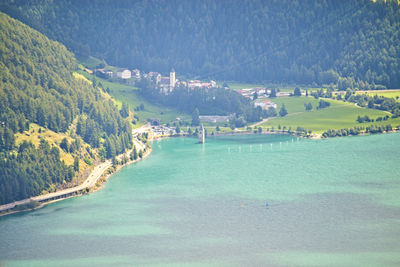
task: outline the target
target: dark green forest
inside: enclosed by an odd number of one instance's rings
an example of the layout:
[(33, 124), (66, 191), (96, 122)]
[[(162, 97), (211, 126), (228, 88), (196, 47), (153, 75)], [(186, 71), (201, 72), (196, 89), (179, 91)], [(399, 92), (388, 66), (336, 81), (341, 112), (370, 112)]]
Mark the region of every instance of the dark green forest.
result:
[(58, 148), (50, 146), (46, 140), (42, 139), (38, 149), (32, 143), (24, 142), (20, 144), (17, 155), (13, 153), (6, 153), (0, 160), (0, 204), (12, 202), (16, 200), (23, 199), (33, 196), (40, 195), (43, 190), (48, 188), (50, 184), (56, 184), (63, 183), (63, 181), (70, 182), (74, 176), (74, 170), (73, 166), (68, 166), (62, 161), (60, 161), (60, 152)]
[(78, 135), (93, 148), (97, 148), (104, 151), (105, 157), (112, 157), (132, 146), (131, 124), (122, 118), (119, 111), (112, 101), (106, 99), (100, 89), (83, 80), (76, 79), (73, 74), (78, 65), (74, 55), (63, 46), (38, 32), (0, 12), (0, 155), (0, 197), (0, 204), (34, 195), (48, 189), (51, 185), (64, 181), (71, 181), (70, 167), (60, 162), (58, 147), (49, 147), (45, 143), (36, 148), (29, 144), (16, 145), (14, 133), (28, 131), (30, 123), (35, 123), (46, 129), (62, 133), (71, 132)]
[(175, 107), (180, 111), (185, 113), (192, 114), (195, 109), (199, 111), (201, 115), (226, 115), (235, 114), (235, 118), (237, 122), (241, 121), (241, 123), (235, 126), (239, 127), (243, 127), (246, 123), (259, 121), (263, 118), (269, 117), (274, 115), (272, 109), (268, 112), (267, 110), (263, 110), (259, 107), (255, 107), (251, 100), (245, 97), (233, 90), (227, 90), (223, 88), (211, 88), (207, 89), (201, 88), (197, 88), (191, 90), (184, 86), (178, 86), (170, 94), (164, 94), (156, 84), (150, 80), (143, 78), (134, 84), (139, 88), (140, 94), (150, 101), (166, 106)]
[(193, 77), (250, 82), (267, 82), (309, 84), (335, 84), (341, 90), (351, 89), (400, 88), (400, 9), (397, 1), (383, 1), (357, 0), (349, 1), (327, 0), (322, 1), (278, 0), (265, 1), (247, 0), (212, 0), (164, 1), (160, 0), (134, 1), (108, 0), (28, 0), (2, 0), (0, 6), (1, 10), (37, 29), (48, 36), (63, 43), (74, 52), (82, 56), (92, 55), (104, 59), (110, 64), (165, 73), (174, 67), (178, 73)]

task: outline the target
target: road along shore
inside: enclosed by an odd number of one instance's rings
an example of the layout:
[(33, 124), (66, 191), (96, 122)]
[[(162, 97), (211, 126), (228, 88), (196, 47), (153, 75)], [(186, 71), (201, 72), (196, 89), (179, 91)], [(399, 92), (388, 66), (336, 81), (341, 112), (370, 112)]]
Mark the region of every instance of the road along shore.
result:
[[(145, 151), (142, 157), (139, 157), (135, 160), (131, 160), (122, 165), (118, 165), (114, 171), (105, 173), (112, 167), (112, 161), (108, 160), (96, 166), (83, 183), (77, 186), (42, 195), (37, 196), (25, 199), (2, 205), (0, 205), (0, 216), (3, 216), (18, 212), (37, 209), (54, 202), (96, 191), (101, 188), (97, 185), (104, 183), (111, 175), (115, 173), (123, 167), (136, 162), (145, 158), (151, 154), (151, 148), (145, 149), (146, 145), (137, 138), (139, 134), (143, 132), (148, 128), (145, 127), (133, 130), (133, 142), (138, 151)], [(132, 149), (118, 156), (117, 160), (121, 161), (126, 156), (129, 160)]]

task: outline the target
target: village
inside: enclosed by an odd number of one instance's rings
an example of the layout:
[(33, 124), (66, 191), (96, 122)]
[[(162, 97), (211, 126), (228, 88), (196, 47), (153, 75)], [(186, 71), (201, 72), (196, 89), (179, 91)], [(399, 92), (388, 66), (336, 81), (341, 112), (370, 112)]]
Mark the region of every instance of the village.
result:
[(175, 88), (181, 86), (186, 87), (190, 89), (201, 88), (210, 88), (217, 87), (217, 83), (215, 81), (211, 80), (207, 82), (196, 80), (181, 81), (176, 78), (176, 74), (174, 69), (171, 70), (169, 77), (163, 77), (160, 73), (151, 71), (147, 73), (142, 72), (138, 69), (131, 70), (127, 69), (119, 69), (116, 73), (109, 69), (95, 69), (95, 74), (100, 74), (100, 76), (107, 78), (118, 78), (124, 80), (134, 80), (149, 79), (153, 81), (165, 94), (172, 92)]
[[(131, 84), (138, 80), (145, 79), (150, 79), (157, 85), (164, 94), (168, 94), (178, 87), (185, 87), (192, 90), (196, 88), (201, 88), (206, 89), (218, 87), (216, 81), (212, 80), (207, 81), (193, 80), (182, 81), (176, 78), (176, 74), (174, 69), (170, 70), (169, 77), (162, 76), (159, 72), (153, 72), (153, 71), (146, 73), (136, 69), (131, 70), (124, 68), (119, 68), (116, 72), (110, 69), (104, 68), (98, 68), (93, 70), (86, 69), (86, 71), (92, 74), (93, 73), (103, 78), (121, 80)], [(277, 104), (276, 104), (270, 100), (271, 94), (273, 89), (268, 89), (264, 87), (256, 87), (252, 88), (244, 88), (235, 91), (241, 95), (254, 101), (254, 106), (267, 110), (271, 108), (277, 108)], [(229, 121), (230, 116), (201, 116), (200, 118), (202, 122), (211, 122), (209, 123), (225, 122)], [(288, 92), (278, 92), (274, 92), (275, 97), (286, 97), (292, 94)], [(224, 88), (229, 89), (226, 85)]]

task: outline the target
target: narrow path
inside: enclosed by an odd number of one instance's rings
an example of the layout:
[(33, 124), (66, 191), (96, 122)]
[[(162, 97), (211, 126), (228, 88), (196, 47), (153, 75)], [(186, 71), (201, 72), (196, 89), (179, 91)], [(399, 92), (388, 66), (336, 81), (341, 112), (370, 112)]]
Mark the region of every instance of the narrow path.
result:
[(275, 117), (269, 117), (271, 118), (266, 118), (259, 122), (255, 123), (251, 125), (249, 126), (251, 127), (255, 127), (262, 124), (266, 122), (270, 119), (277, 118)]
[[(366, 109), (364, 107), (360, 107), (355, 103), (347, 103), (342, 101), (340, 102), (344, 102), (339, 106), (329, 107), (329, 109), (338, 109), (343, 108), (349, 106), (355, 106), (362, 109), (362, 108)], [(301, 111), (287, 114), (285, 117), (288, 117), (300, 114), (314, 112), (319, 111), (317, 110), (313, 110), (311, 111)], [(275, 119), (280, 117), (278, 116), (274, 116), (276, 117), (272, 117), (264, 119), (261, 121), (254, 124), (250, 125), (252, 127), (260, 125), (271, 119)], [(392, 113), (388, 112), (386, 112), (390, 114)], [(334, 100), (337, 101), (339, 100)], [(331, 100), (330, 98), (329, 100)], [(323, 110), (322, 108), (321, 110)]]
[[(107, 169), (112, 166), (112, 160), (108, 160), (98, 165), (97, 165), (83, 183), (77, 186), (54, 192), (25, 199), (2, 205), (0, 205), (0, 212), (9, 210), (19, 205), (29, 204), (31, 201), (35, 201), (42, 202), (71, 195), (76, 192), (79, 192), (87, 188), (91, 188), (96, 184), (98, 180)], [(134, 145), (140, 150), (144, 150), (145, 145), (136, 138), (138, 134), (143, 132), (142, 127), (132, 131)], [(118, 156), (117, 159), (120, 160), (125, 156), (129, 158), (130, 154), (133, 150), (129, 150), (129, 151), (125, 153)]]

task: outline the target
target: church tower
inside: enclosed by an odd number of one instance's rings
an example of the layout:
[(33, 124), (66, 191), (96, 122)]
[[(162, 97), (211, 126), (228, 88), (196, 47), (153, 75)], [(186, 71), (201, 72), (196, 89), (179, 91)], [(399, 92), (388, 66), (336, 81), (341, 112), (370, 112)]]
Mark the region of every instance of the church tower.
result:
[(175, 69), (174, 71), (173, 67), (170, 73), (170, 88), (171, 92), (175, 87), (176, 83), (175, 73)]

